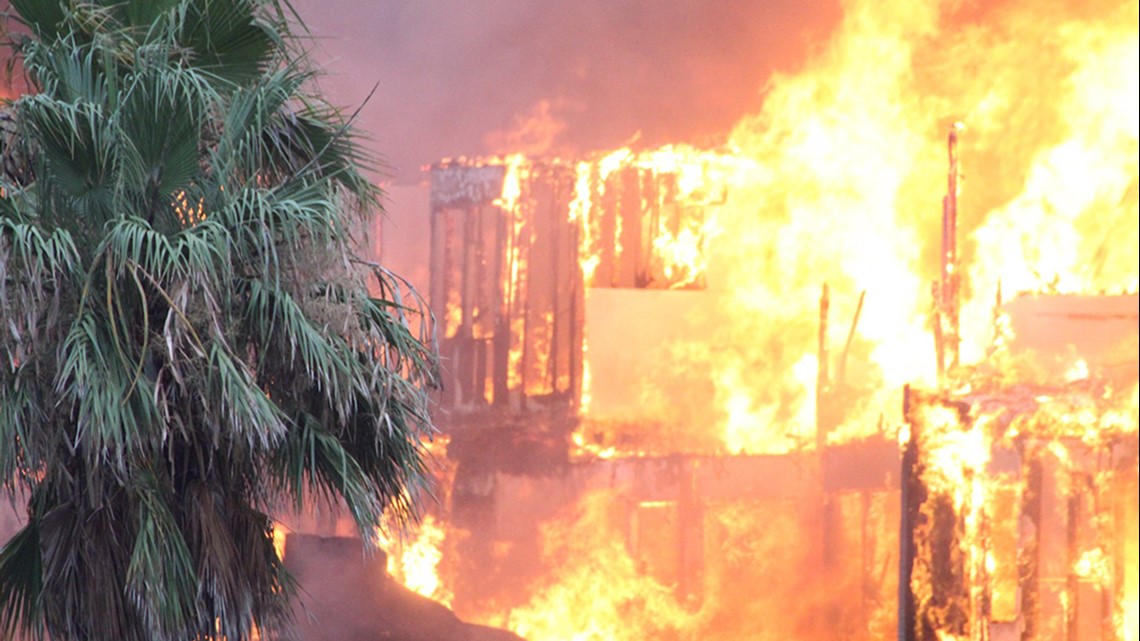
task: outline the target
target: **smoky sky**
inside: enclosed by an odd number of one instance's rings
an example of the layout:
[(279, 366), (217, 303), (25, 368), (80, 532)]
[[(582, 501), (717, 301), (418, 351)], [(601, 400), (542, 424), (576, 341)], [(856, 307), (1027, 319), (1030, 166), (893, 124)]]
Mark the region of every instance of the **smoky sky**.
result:
[(536, 115), (557, 126), (549, 151), (574, 154), (614, 148), (633, 141), (642, 146), (684, 142), (706, 146), (722, 142), (740, 116), (758, 110), (765, 84), (773, 72), (790, 71), (814, 49), (820, 47), (839, 18), (838, 1), (806, 2), (799, 0), (294, 0), (293, 5), (309, 27), (315, 59), (325, 73), (319, 87), (335, 103), (350, 110), (360, 107), (359, 126), (368, 134), (370, 146), (385, 159), (387, 178), (403, 183), (419, 181), (421, 167), (442, 158), (486, 154), (525, 118)]

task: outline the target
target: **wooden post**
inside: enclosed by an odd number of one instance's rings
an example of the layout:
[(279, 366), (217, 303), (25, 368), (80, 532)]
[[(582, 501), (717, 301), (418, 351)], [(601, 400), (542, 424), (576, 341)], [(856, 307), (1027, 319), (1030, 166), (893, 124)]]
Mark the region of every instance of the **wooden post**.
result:
[(1078, 559), (1080, 503), (1080, 493), (1074, 487), (1067, 499), (1066, 542), (1066, 560), (1068, 571), (1066, 582), (1066, 589), (1067, 597), (1064, 610), (1065, 628), (1065, 641), (1078, 641), (1079, 629), (1079, 622), (1077, 614), (1079, 610), (1079, 593), (1080, 589), (1079, 578), (1076, 573), (1075, 566)]
[(949, 168), (947, 178), (947, 192), (943, 199), (941, 259), (940, 281), (935, 285), (935, 304), (936, 314), (934, 327), (938, 353), (940, 384), (943, 376), (956, 370), (959, 365), (960, 337), (960, 278), (957, 245), (957, 229), (959, 182), (958, 137), (961, 123), (954, 123), (950, 128), (947, 141)]
[(495, 319), (492, 352), (492, 373), (493, 405), (504, 406), (508, 403), (508, 382), (510, 339), (510, 284), (507, 276), (510, 272), (508, 240), (510, 231), (510, 221), (508, 212), (497, 205), (494, 209), (497, 221), (495, 239), (495, 249), (496, 253), (494, 274), (496, 299)]
[[(487, 401), (487, 385), (488, 381), (486, 332), (484, 325), (493, 314), (488, 313), (494, 309), (494, 281), (490, 282), (486, 262), (486, 250), (485, 225), (487, 207), (480, 207), (477, 211), (477, 215), (474, 234), (474, 268), (476, 284), (474, 294), (474, 314), (471, 320), (472, 330), (472, 341), (475, 346), (474, 367), (474, 396), (478, 405), (485, 405)], [(476, 339), (474, 330), (477, 325), (480, 330)]]
[(830, 387), (828, 367), (827, 336), (829, 309), (829, 288), (825, 282), (822, 286), (820, 299), (817, 352), (818, 360), (816, 388), (816, 451), (821, 457), (825, 446), (827, 433), (830, 427), (825, 424), (826, 403)]
[(579, 261), (580, 225), (585, 224), (584, 220), (571, 229), (571, 254), (574, 258), (570, 274), (571, 279), (569, 303), (569, 361), (568, 365), (569, 377), (569, 390), (572, 396), (572, 409), (577, 413), (582, 393), (579, 373), (581, 369), (584, 356), (582, 341), (582, 329), (579, 320), (579, 312), (580, 306), (584, 306), (584, 278)]
[(475, 223), (481, 207), (471, 206), (463, 214), (460, 271), (459, 299), (460, 311), (460, 323), (456, 331), (456, 362), (451, 365), (456, 374), (460, 405), (470, 405), (474, 397), (476, 373), (474, 369), (475, 353), (472, 337), (473, 309), (477, 297), (475, 293), (478, 287), (474, 265), (475, 249), (472, 242), (476, 227)]
[(1040, 541), (1042, 522), (1042, 468), (1038, 453), (1035, 449), (1025, 449), (1025, 490), (1022, 501), (1022, 512), (1029, 522), (1032, 529), (1021, 552), (1019, 567), (1019, 580), (1021, 596), (1021, 614), (1024, 625), (1021, 637), (1022, 641), (1033, 641), (1037, 640), (1040, 617), (1040, 581), (1039, 577), (1040, 555)]
[(841, 389), (846, 383), (846, 365), (850, 349), (852, 345), (865, 300), (866, 290), (863, 290), (860, 294), (857, 306), (849, 331), (837, 368), (836, 385)]
[(561, 213), (563, 204), (560, 175), (552, 171), (551, 176), (552, 187), (550, 231), (550, 268), (551, 272), (550, 289), (550, 302), (551, 316), (549, 328), (547, 370), (546, 374), (549, 392), (553, 394), (559, 393), (558, 384), (559, 377), (561, 325), (563, 311), (560, 304), (562, 300), (561, 293), (562, 282), (560, 264), (562, 257), (562, 230), (566, 223)]
[[(521, 265), (518, 269), (519, 279), (515, 291), (517, 296), (521, 298), (521, 309), (518, 305), (520, 301), (515, 301), (517, 312), (522, 315), (522, 333), (519, 338), (522, 348), (522, 353), (519, 362), (519, 373), (520, 387), (519, 391), (520, 407), (525, 410), (528, 405), (529, 362), (533, 356), (532, 334), (534, 330), (534, 324), (531, 319), (533, 301), (530, 291), (530, 285), (533, 279), (531, 260), (532, 260), (532, 245), (531, 239), (534, 223), (533, 217), (534, 207), (526, 205), (526, 200), (520, 198), (518, 215), (524, 216), (516, 242), (519, 248), (518, 255)], [(525, 188), (529, 195), (530, 187)]]
[(598, 225), (599, 261), (594, 273), (594, 287), (615, 287), (616, 283), (618, 270), (616, 256), (616, 247), (618, 242), (616, 232), (617, 218), (620, 214), (620, 200), (619, 195), (621, 182), (618, 178), (619, 172), (610, 174), (601, 185), (602, 192), (600, 211), (597, 216)]
[(898, 591), (898, 641), (917, 641), (917, 613), (915, 600), (911, 585), (913, 565), (916, 553), (914, 534), (919, 518), (920, 507), (925, 497), (925, 491), (918, 476), (918, 452), (915, 431), (919, 428), (911, 418), (912, 392), (909, 386), (904, 386), (903, 417), (910, 430), (910, 438), (904, 443), (901, 461), (900, 492), (899, 566)]

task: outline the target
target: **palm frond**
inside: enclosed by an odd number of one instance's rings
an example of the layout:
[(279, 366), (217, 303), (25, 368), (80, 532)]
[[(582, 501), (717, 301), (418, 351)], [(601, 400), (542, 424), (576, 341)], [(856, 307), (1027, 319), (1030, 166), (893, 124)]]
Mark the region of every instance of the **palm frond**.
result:
[(159, 632), (158, 638), (177, 639), (189, 621), (198, 619), (195, 610), (198, 579), (187, 544), (168, 504), (167, 492), (153, 472), (144, 469), (136, 471), (133, 477), (137, 500), (138, 524), (126, 577), (126, 590), (148, 629)]
[(179, 4), (181, 0), (128, 0), (124, 2), (116, 2), (112, 6), (116, 8), (123, 23), (138, 31), (147, 32), (165, 15), (173, 11)]
[[(75, 408), (73, 447), (82, 452), (93, 471), (107, 465), (119, 473), (126, 473), (128, 455), (149, 440), (147, 436), (157, 421), (157, 413), (151, 402), (146, 381), (136, 381), (133, 376), (135, 365), (122, 340), (116, 340), (106, 323), (100, 320), (99, 312), (88, 309), (81, 312), (60, 348), (62, 366), (55, 384), (56, 392)], [(144, 388), (132, 392), (136, 383)]]
[[(194, 483), (186, 494), (187, 500), (184, 506), (187, 541), (198, 564), (197, 569), (200, 579), (199, 602), (216, 604), (215, 612), (223, 629), (239, 631), (244, 638), (250, 636), (252, 623), (262, 630), (280, 629), (289, 619), (291, 614), (286, 604), (275, 596), (293, 594), (294, 584), (272, 546), (272, 520), (267, 515), (239, 502), (227, 501), (221, 488), (212, 488), (202, 483)], [(203, 621), (212, 626), (214, 621)]]
[(38, 171), (42, 179), (36, 182), (56, 197), (47, 201), (62, 200), (70, 211), (66, 214), (58, 210), (42, 210), (41, 214), (52, 224), (62, 226), (68, 224), (61, 218), (69, 214), (86, 218), (90, 224), (97, 225), (108, 219), (115, 207), (117, 159), (116, 150), (116, 132), (100, 106), (88, 103), (63, 101), (44, 94), (22, 97), (16, 104), (20, 119), (27, 124), (35, 139), (43, 160)]
[(348, 507), (363, 537), (371, 540), (385, 513), (413, 520), (428, 489), (422, 439), (432, 435), (429, 392), (438, 382), (434, 329), (424, 304), (396, 275), (359, 259), (352, 235), (362, 217), (380, 212), (380, 190), (365, 176), (373, 161), (347, 118), (308, 91), (312, 72), (286, 22), (288, 7), (275, 0), (124, 0), (72, 3), (55, 0), (15, 0), (31, 33), (16, 44), (37, 94), (21, 97), (0, 114), (0, 485), (11, 493), (28, 497), (29, 525), (0, 554), (0, 633), (43, 633), (58, 641), (85, 639), (250, 641), (256, 625), (267, 639), (288, 624), (293, 584), (273, 550), (269, 509), (313, 496)]
[(267, 139), (264, 143), (293, 174), (315, 174), (333, 180), (367, 209), (379, 207), (381, 193), (378, 187), (365, 177), (362, 170), (377, 170), (380, 166), (378, 160), (361, 146), (349, 120), (342, 119), (339, 111), (315, 98), (308, 98), (301, 109), (282, 114), (275, 126), (267, 131)]
[(175, 227), (174, 210), (170, 205), (174, 192), (184, 188), (199, 172), (199, 146), (204, 112), (210, 102), (201, 95), (202, 86), (195, 82), (195, 74), (161, 69), (136, 74), (125, 88), (122, 106), (115, 116), (122, 133), (122, 166), (124, 178), (130, 182), (134, 192), (142, 194), (146, 214), (150, 219), (163, 214)]
[(36, 640), (43, 638), (43, 630), (40, 605), (43, 589), (39, 534), (36, 522), (32, 521), (19, 530), (0, 550), (0, 634), (6, 639), (11, 638), (19, 631), (30, 632)]
[(109, 100), (108, 90), (109, 76), (115, 75), (116, 70), (113, 65), (105, 65), (103, 59), (97, 59), (96, 49), (89, 47), (77, 47), (73, 41), (65, 40), (51, 44), (35, 42), (26, 45), (23, 61), (25, 71), (35, 78), (45, 94), (57, 96), (64, 102), (103, 105)]
[(289, 367), (296, 359), (300, 360), (306, 379), (313, 381), (317, 390), (327, 396), (330, 405), (343, 417), (352, 411), (352, 404), (359, 389), (354, 387), (359, 379), (356, 363), (350, 358), (344, 339), (315, 324), (301, 306), (286, 292), (269, 287), (258, 279), (247, 282), (249, 305), (246, 321), (254, 332), (269, 344), (287, 346), (288, 361), (281, 352), (274, 357), (262, 352), (262, 364), (271, 358)]
[(226, 441), (244, 442), (249, 448), (267, 449), (281, 439), (287, 431), (288, 425), (285, 417), (278, 406), (261, 389), (243, 364), (236, 360), (220, 345), (216, 343), (211, 346), (203, 390), (203, 401), (207, 410), (202, 427), (206, 428), (220, 441), (222, 436), (227, 436)]
[(66, 14), (63, 2), (53, 2), (49, 0), (10, 0), (11, 6), (16, 10), (21, 21), (28, 26), (40, 40), (56, 40), (60, 35), (67, 34), (65, 20)]
[(270, 65), (280, 38), (273, 26), (258, 16), (257, 4), (251, 0), (198, 0), (181, 3), (177, 8), (177, 17), (174, 24), (176, 41), (188, 50), (191, 64), (226, 82), (244, 84), (258, 78)]
[(216, 163), (213, 170), (221, 175), (239, 168), (229, 163), (242, 162), (243, 177), (253, 176), (261, 171), (269, 169), (269, 158), (259, 144), (263, 132), (277, 114), (295, 97), (302, 86), (312, 75), (291, 64), (265, 75), (255, 83), (237, 89), (230, 97), (223, 120), (222, 133), (218, 144), (212, 155), (212, 160)]
[(109, 495), (104, 505), (94, 510), (84, 505), (83, 496), (75, 496), (70, 483), (56, 476), (49, 476), (32, 499), (33, 509), (30, 519), (37, 521), (43, 570), (43, 586), (41, 597), (44, 624), (50, 638), (78, 639), (93, 638), (138, 641), (157, 637), (145, 635), (138, 612), (125, 597), (127, 566), (132, 550), (131, 519), (121, 511), (124, 494)]
[(288, 495), (299, 499), (305, 496), (323, 497), (331, 502), (332, 497), (338, 497), (345, 502), (361, 533), (367, 539), (373, 537), (386, 506), (372, 478), (366, 472), (341, 440), (325, 429), (317, 417), (303, 414), (282, 444), (275, 450), (268, 469)]

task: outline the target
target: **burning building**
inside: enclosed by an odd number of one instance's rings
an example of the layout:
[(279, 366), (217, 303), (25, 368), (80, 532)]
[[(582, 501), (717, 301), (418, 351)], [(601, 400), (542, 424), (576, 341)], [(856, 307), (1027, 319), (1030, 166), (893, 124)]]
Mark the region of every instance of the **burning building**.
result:
[[(1047, 225), (1039, 240), (1021, 230), (1025, 194), (983, 219), (959, 223), (959, 202), (978, 203), (962, 189), (961, 156), (981, 160), (1004, 154), (984, 132), (978, 149), (960, 150), (961, 124), (953, 123), (938, 181), (918, 180), (945, 198), (916, 224), (874, 201), (895, 202), (912, 186), (891, 177), (894, 165), (871, 168), (820, 157), (811, 177), (776, 175), (767, 158), (731, 146), (711, 152), (675, 146), (646, 152), (621, 150), (575, 162), (519, 156), (442, 162), (431, 168), (432, 298), (453, 377), (442, 420), (455, 466), (447, 521), (462, 539), (453, 549), (456, 608), (534, 639), (605, 638), (1127, 639), (1135, 637), (1135, 509), (1136, 447), (1137, 299), (1133, 244), (1081, 239), (1067, 249)], [(1048, 207), (1075, 207), (1066, 224), (1077, 228), (1097, 208), (1123, 228), (1136, 225), (1135, 160), (1090, 186), (1121, 200), (1035, 194)], [(802, 126), (775, 141), (785, 162), (838, 144), (828, 135), (800, 140), (816, 127), (881, 154), (906, 143), (890, 132), (872, 143), (809, 111)], [(908, 266), (926, 245), (938, 256), (933, 287), (924, 287)], [(1070, 160), (1047, 147), (1037, 155), (1044, 173)], [(867, 209), (846, 219), (831, 214), (853, 206)], [(779, 130), (783, 115), (767, 114), (766, 126)], [(969, 229), (969, 249), (960, 249), (961, 226)], [(872, 115), (860, 104), (848, 116)]]
[[(671, 147), (640, 155), (627, 150), (579, 163), (520, 158), (441, 163), (432, 169), (432, 300), (452, 381), (441, 420), (456, 467), (450, 489), (450, 524), (468, 535), (457, 551), (464, 565), (455, 576), (457, 609), (483, 613), (533, 590), (557, 566), (567, 575), (538, 596), (529, 615), (515, 606), (500, 624), (546, 639), (564, 614), (608, 638), (646, 632), (700, 634), (713, 630), (747, 635), (761, 630), (823, 634), (842, 626), (883, 631), (893, 627), (894, 539), (871, 534), (893, 531), (897, 515), (897, 444), (883, 432), (827, 448), (829, 433), (844, 419), (844, 398), (856, 396), (842, 375), (813, 374), (821, 420), (809, 439), (780, 435), (764, 447), (718, 438), (694, 406), (691, 417), (676, 410), (683, 403), (711, 402), (712, 388), (700, 389), (666, 363), (669, 347), (700, 326), (691, 316), (717, 304), (708, 279), (708, 254), (733, 176), (750, 169), (747, 161), (727, 154)], [(735, 584), (759, 582), (764, 571), (801, 578), (806, 570), (848, 586), (859, 599), (850, 604), (818, 594), (799, 607), (826, 605), (836, 610), (833, 622), (784, 621), (771, 602), (770, 621), (750, 618)], [(664, 395), (680, 381), (694, 398), (646, 402), (647, 395)], [(783, 547), (802, 532), (818, 532), (789, 555)], [(537, 524), (568, 516), (567, 530)], [(609, 612), (608, 623), (593, 622), (595, 606)], [(621, 613), (631, 607), (642, 622), (632, 626)], [(593, 590), (614, 581), (604, 597)], [(749, 570), (734, 565), (743, 560), (758, 566)], [(825, 289), (821, 312), (825, 322), (828, 304)], [(819, 349), (828, 349), (824, 330)]]
[[(760, 105), (710, 150), (679, 145), (554, 157), (536, 154), (442, 161), (430, 167), (419, 218), (431, 231), (399, 272), (420, 270), (436, 321), (448, 379), (439, 406), (439, 499), (413, 539), (385, 541), (386, 556), (361, 565), (358, 546), (335, 540), (352, 534), (347, 521), (313, 514), (292, 521), (292, 567), (327, 580), (334, 602), (367, 595), (374, 608), (345, 607), (329, 619), (367, 618), (395, 601), (457, 635), (477, 632), (376, 577), (384, 573), (469, 620), (509, 629), (531, 641), (810, 639), (950, 641), (1134, 641), (1138, 640), (1138, 361), (1140, 74), (1137, 0), (847, 0), (840, 26), (800, 65), (769, 80)], [(311, 562), (304, 548), (332, 558), (338, 563)], [(398, 244), (411, 236), (406, 226), (391, 234)]]
[(432, 570), (422, 589), (466, 618), (508, 628), (531, 641), (574, 639), (707, 639), (1124, 640), (1137, 639), (1137, 240), (1137, 3), (1078, 2), (930, 3), (853, 1), (833, 38), (799, 69), (770, 81), (761, 110), (742, 120), (719, 148), (627, 149), (562, 158), (538, 155), (449, 160), (432, 165), (421, 217), (430, 224), (428, 287), (449, 379), (440, 403), (442, 499), (421, 539), (392, 547), (390, 569), (413, 585), (418, 557)]
[[(580, 163), (521, 158), (450, 161), (432, 167), (432, 299), (452, 377), (443, 423), (457, 466), (450, 493), (451, 524), (469, 538), (456, 549), (466, 566), (455, 573), (458, 605), (476, 612), (505, 606), (511, 613), (493, 621), (545, 639), (583, 628), (600, 638), (669, 633), (684, 638), (794, 637), (936, 639), (1124, 639), (1135, 626), (1137, 447), (1137, 296), (1024, 295), (995, 305), (990, 360), (972, 368), (960, 364), (960, 264), (957, 257), (958, 126), (951, 128), (949, 181), (942, 214), (942, 266), (932, 290), (932, 343), (939, 376), (930, 393), (906, 388), (899, 440), (879, 420), (873, 429), (852, 432), (852, 415), (875, 394), (847, 380), (864, 297), (860, 295), (841, 350), (830, 349), (829, 287), (821, 287), (813, 376), (814, 431), (779, 435), (766, 443), (734, 440), (729, 428), (719, 437), (684, 413), (681, 403), (715, 396), (684, 381), (685, 398), (667, 395), (677, 375), (660, 358), (699, 325), (700, 310), (717, 305), (707, 266), (727, 190), (749, 163), (733, 156), (671, 148), (640, 155), (626, 150)], [(796, 578), (800, 585), (755, 592), (742, 604), (738, 592), (772, 574)], [(558, 578), (523, 611), (506, 604), (552, 575)]]

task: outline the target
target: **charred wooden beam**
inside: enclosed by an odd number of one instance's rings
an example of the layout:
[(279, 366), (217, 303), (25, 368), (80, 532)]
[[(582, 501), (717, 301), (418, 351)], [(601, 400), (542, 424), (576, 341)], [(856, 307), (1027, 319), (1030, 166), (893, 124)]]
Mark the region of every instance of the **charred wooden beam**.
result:
[(836, 385), (841, 388), (846, 385), (846, 366), (850, 350), (852, 346), (863, 307), (865, 302), (866, 290), (862, 290), (860, 294), (857, 305), (849, 330), (846, 341), (837, 366)]
[(958, 367), (960, 343), (959, 312), (960, 281), (958, 249), (957, 245), (959, 178), (958, 143), (959, 124), (955, 123), (949, 130), (947, 145), (949, 167), (947, 179), (947, 191), (944, 201), (943, 223), (942, 288), (942, 300), (943, 314), (946, 325), (946, 347), (948, 351), (947, 370), (952, 371)]
[(508, 402), (508, 378), (511, 335), (510, 330), (510, 287), (506, 280), (505, 275), (510, 273), (509, 252), (505, 251), (510, 233), (510, 222), (508, 213), (496, 207), (496, 221), (495, 246), (499, 253), (495, 261), (494, 277), (495, 289), (495, 306), (496, 314), (494, 326), (492, 354), (492, 378), (493, 404), (504, 408)]
[(908, 387), (904, 391), (904, 416), (909, 432), (903, 451), (901, 520), (900, 531), (899, 638), (906, 641), (935, 641), (941, 632), (965, 638), (975, 615), (968, 580), (968, 559), (962, 548), (964, 526), (950, 495), (931, 490), (924, 481), (925, 466), (922, 454), (926, 446), (927, 436), (918, 409), (924, 406), (937, 405), (956, 411), (959, 426), (967, 423), (969, 405), (938, 396), (923, 395)]
[(1040, 574), (1040, 532), (1042, 525), (1042, 468), (1038, 453), (1034, 451), (1027, 454), (1024, 464), (1025, 486), (1022, 502), (1022, 512), (1030, 525), (1020, 553), (1019, 581), (1021, 596), (1021, 615), (1023, 624), (1021, 641), (1033, 641), (1038, 638), (1041, 614), (1039, 578)]
[(919, 466), (918, 447), (913, 434), (912, 407), (914, 403), (912, 389), (904, 386), (903, 411), (904, 420), (912, 431), (904, 443), (901, 461), (900, 490), (900, 505), (898, 603), (898, 641), (918, 641), (919, 632), (916, 601), (912, 586), (913, 571), (916, 554), (915, 533), (921, 517), (920, 508), (926, 497), (926, 490), (919, 477)]
[(828, 356), (826, 339), (828, 327), (830, 299), (828, 286), (825, 282), (822, 286), (819, 307), (818, 339), (817, 350), (818, 360), (816, 390), (816, 452), (822, 452), (826, 444), (826, 435), (831, 426), (825, 424), (825, 413), (824, 408), (830, 385), (828, 367), (829, 356)]

